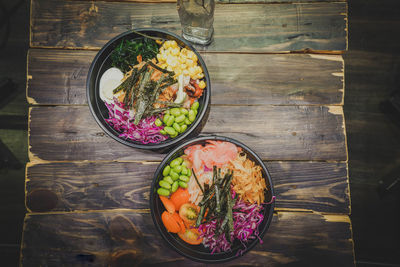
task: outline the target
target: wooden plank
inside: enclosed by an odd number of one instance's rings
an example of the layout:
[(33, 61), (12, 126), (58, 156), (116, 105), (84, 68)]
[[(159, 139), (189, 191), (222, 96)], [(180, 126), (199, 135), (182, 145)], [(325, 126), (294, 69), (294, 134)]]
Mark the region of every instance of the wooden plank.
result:
[[(27, 208), (34, 212), (117, 209), (121, 208), (142, 210), (149, 208), (149, 191), (154, 173), (159, 163), (113, 162), (71, 162), (67, 163), (48, 163), (28, 165), (26, 184)], [(349, 213), (349, 198), (346, 163), (310, 162), (268, 162), (267, 165), (272, 178), (277, 198), (276, 209), (292, 209), (311, 210), (320, 212)]]
[[(300, 3), (321, 2), (346, 2), (346, 0), (215, 0), (216, 3), (235, 3), (240, 4), (259, 3)], [(106, 0), (104, 1), (111, 2), (135, 2), (154, 3), (176, 3), (176, 1), (172, 0)], [(97, 1), (101, 1), (99, 0), (94, 0)], [(72, 0), (70, 1), (74, 1), (76, 0)]]
[[(278, 55), (265, 54), (261, 55), (249, 54), (202, 54), (209, 71), (212, 83), (212, 103), (219, 104), (282, 104), (286, 105), (293, 104), (342, 104), (344, 87), (344, 63), (341, 55), (323, 55), (284, 54)], [(30, 49), (28, 56), (28, 75), (29, 79), (27, 94), (28, 98), (32, 104), (87, 104), (86, 85), (87, 72), (96, 52), (80, 50), (56, 50)]]
[[(343, 51), (347, 49), (347, 10), (346, 3), (341, 3), (279, 4), (274, 5), (256, 4), (243, 5), (231, 4), (225, 4), (216, 6), (214, 25), (215, 30), (214, 41), (207, 47), (197, 46), (202, 51), (262, 52), (281, 52), (310, 50), (325, 51)], [(162, 28), (180, 35), (181, 27), (175, 3), (133, 3), (107, 2), (32, 0), (31, 33), (31, 46), (38, 47), (99, 49), (111, 38), (134, 27), (139, 28), (145, 27)]]
[[(202, 132), (204, 134), (215, 134), (231, 137), (245, 143), (250, 147), (262, 158), (266, 160), (347, 160), (343, 115), (342, 107), (334, 106), (212, 106), (209, 118)], [(104, 160), (115, 160), (124, 161), (129, 160), (148, 161), (161, 159), (164, 155), (131, 148), (121, 144), (106, 135), (96, 123), (87, 106), (65, 106), (45, 107), (31, 107), (30, 116), (29, 150), (31, 161), (40, 160), (55, 161)]]
[[(63, 265), (74, 266), (123, 266), (149, 266), (153, 265), (162, 266), (204, 266), (204, 264), (196, 263), (181, 256), (167, 246), (158, 234), (153, 224), (150, 214), (141, 214), (127, 211), (109, 212), (71, 213), (62, 214), (27, 215), (25, 220), (24, 235), (22, 247), (22, 266), (59, 266)], [(270, 266), (278, 266), (285, 264), (300, 266), (354, 266), (353, 258), (350, 223), (348, 215), (321, 215), (309, 213), (279, 212), (273, 219), (270, 227), (263, 240), (263, 245), (259, 244), (251, 251), (242, 257), (223, 265), (232, 266), (262, 266), (266, 263)]]

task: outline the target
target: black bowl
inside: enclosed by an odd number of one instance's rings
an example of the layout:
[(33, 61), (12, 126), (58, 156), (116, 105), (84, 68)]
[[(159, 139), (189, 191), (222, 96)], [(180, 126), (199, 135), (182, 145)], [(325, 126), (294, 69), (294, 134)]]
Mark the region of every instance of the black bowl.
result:
[[(185, 148), (197, 144), (205, 144), (207, 140), (217, 140), (230, 142), (242, 148), (243, 150), (251, 160), (262, 167), (263, 176), (265, 178), (268, 189), (265, 196), (266, 201), (270, 200), (274, 194), (272, 182), (270, 175), (266, 167), (260, 158), (249, 148), (240, 142), (230, 138), (219, 136), (203, 136), (195, 138), (184, 143), (177, 147), (167, 155), (158, 167), (155, 173), (151, 187), (150, 196), (150, 208), (153, 221), (158, 231), (169, 246), (180, 254), (193, 260), (205, 263), (218, 263), (228, 261), (237, 258), (250, 250), (260, 241), (256, 238), (246, 244), (246, 248), (243, 253), (239, 253), (243, 248), (239, 241), (234, 242), (232, 246), (232, 251), (211, 254), (209, 249), (204, 247), (202, 244), (198, 245), (191, 245), (183, 241), (175, 234), (168, 232), (165, 228), (161, 219), (161, 215), (165, 209), (156, 191), (159, 187), (158, 182), (163, 178), (162, 171), (165, 165), (170, 163), (174, 159), (182, 155)], [(274, 202), (269, 205), (265, 205), (263, 211), (264, 219), (259, 228), (259, 237), (262, 239), (268, 228), (273, 216)]]
[(108, 110), (104, 103), (100, 98), (99, 93), (99, 84), (101, 76), (107, 69), (111, 67), (111, 63), (109, 57), (114, 48), (125, 38), (134, 39), (144, 37), (131, 31), (126, 32), (119, 35), (110, 40), (97, 54), (92, 63), (89, 70), (86, 84), (87, 90), (87, 98), (90, 110), (96, 121), (103, 131), (111, 137), (121, 143), (131, 147), (143, 149), (154, 150), (159, 152), (163, 152), (167, 151), (187, 138), (195, 136), (201, 131), (207, 120), (210, 108), (211, 88), (210, 78), (205, 64), (199, 53), (193, 48), (191, 44), (182, 38), (172, 33), (159, 29), (143, 28), (134, 30), (150, 36), (160, 37), (166, 40), (175, 40), (180, 47), (184, 47), (191, 50), (197, 55), (199, 63), (203, 70), (207, 86), (202, 95), (198, 100), (200, 105), (196, 119), (188, 128), (184, 133), (180, 134), (175, 138), (170, 138), (157, 144), (145, 144), (127, 139), (118, 137), (119, 133), (104, 120), (108, 117)]

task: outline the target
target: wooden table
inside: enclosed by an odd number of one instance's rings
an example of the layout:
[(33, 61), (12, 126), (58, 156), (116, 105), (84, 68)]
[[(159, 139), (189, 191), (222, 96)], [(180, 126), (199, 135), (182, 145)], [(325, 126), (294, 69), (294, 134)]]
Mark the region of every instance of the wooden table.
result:
[[(351, 224), (349, 217), (350, 210), (345, 123), (343, 113), (344, 81), (344, 62), (341, 54), (347, 49), (347, 4), (343, 1), (320, 1), (258, 0), (254, 2), (243, 0), (220, 0), (216, 7), (214, 43), (205, 48), (198, 47), (207, 65), (212, 80), (212, 105), (209, 119), (202, 133), (228, 136), (244, 142), (258, 153), (266, 163), (271, 173), (277, 195), (276, 208), (272, 223), (263, 241), (248, 254), (226, 265), (256, 265), (349, 266), (354, 264), (354, 257)], [(27, 100), (31, 104), (29, 119), (29, 162), (26, 169), (26, 205), (28, 212), (25, 219), (20, 263), (25, 266), (85, 266), (158, 265), (162, 266), (199, 265), (170, 250), (157, 233), (149, 213), (149, 189), (154, 171), (164, 155), (129, 148), (115, 141), (103, 133), (90, 113), (86, 102), (85, 85), (88, 68), (97, 51), (112, 37), (133, 27), (158, 27), (180, 34), (180, 25), (175, 3), (168, 0), (155, 3), (139, 0), (99, 1), (31, 0), (30, 48), (27, 59)]]

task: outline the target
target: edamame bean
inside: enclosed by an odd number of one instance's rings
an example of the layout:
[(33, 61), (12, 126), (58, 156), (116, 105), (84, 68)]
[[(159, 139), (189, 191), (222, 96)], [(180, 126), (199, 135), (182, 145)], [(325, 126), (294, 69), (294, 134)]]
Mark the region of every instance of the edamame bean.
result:
[(174, 182), (172, 178), (170, 177), (172, 176), (167, 176), (162, 179), (170, 184), (172, 184)]
[(165, 112), (164, 110), (164, 113), (170, 115), (170, 110), (166, 110)]
[(180, 187), (185, 188), (189, 187), (188, 186), (186, 182), (180, 181), (178, 183)]
[(176, 132), (174, 128), (168, 126), (163, 129), (167, 132), (165, 133), (167, 133), (172, 136), (172, 135), (176, 134)]
[(184, 121), (186, 118), (187, 117), (183, 114), (179, 115), (179, 116), (175, 118), (175, 122), (179, 123)]
[(188, 172), (187, 176), (190, 177), (192, 176), (192, 172), (189, 168), (188, 171)]
[(188, 182), (190, 178), (188, 176), (182, 175), (179, 177), (179, 181), (180, 180), (184, 182)]
[(186, 131), (187, 129), (187, 125), (185, 124), (181, 126), (179, 133), (182, 133)]
[(188, 125), (190, 125), (192, 123), (187, 117), (185, 120), (185, 124)]
[(165, 125), (166, 124), (170, 116), (171, 115), (168, 114), (164, 115), (163, 121)]
[(155, 125), (157, 126), (161, 126), (162, 124), (162, 122), (158, 117), (155, 121)]
[(187, 167), (187, 162), (185, 161), (184, 160), (181, 164), (182, 167)]
[(181, 128), (179, 124), (175, 122), (173, 125), (173, 128), (179, 133), (181, 129)]
[(174, 125), (173, 124), (175, 120), (175, 117), (171, 115), (170, 117), (169, 115), (168, 121), (166, 123), (167, 127), (168, 126)]
[(180, 165), (175, 166), (173, 169), (177, 174), (178, 172), (178, 174), (182, 172), (182, 166)]
[(159, 195), (165, 196), (169, 196), (170, 192), (169, 190), (161, 187), (161, 188), (158, 189), (157, 192)]
[(178, 181), (176, 181), (172, 184), (171, 189), (171, 191), (174, 192), (178, 189), (179, 185)]
[(162, 188), (169, 189), (171, 188), (171, 184), (170, 184), (167, 182), (163, 180), (162, 179), (159, 183), (159, 184)]
[(170, 114), (176, 117), (180, 115), (181, 113), (179, 108), (173, 108), (171, 109), (170, 110)]
[(196, 117), (198, 113), (198, 110), (194, 110)]
[(183, 121), (179, 123), (177, 123), (181, 126), (185, 125), (185, 122)]
[(166, 166), (163, 171), (163, 176), (167, 176), (170, 172), (171, 168), (170, 166)]
[(181, 108), (180, 110), (181, 114), (186, 115), (188, 114), (188, 110), (184, 108)]
[(174, 160), (177, 160), (179, 163), (179, 165), (182, 165), (183, 159), (184, 158), (179, 157)]
[(179, 178), (179, 174), (177, 173), (173, 170), (171, 170), (170, 174), (171, 178), (175, 181)]
[(190, 110), (188, 116), (189, 120), (192, 122), (195, 120), (196, 116), (196, 115), (194, 110)]
[(194, 102), (191, 107), (192, 110), (197, 110), (199, 107), (199, 102)]
[(171, 161), (170, 165), (173, 169), (175, 166), (181, 165), (180, 162), (179, 158), (175, 158), (175, 159)]
[(181, 165), (181, 170), (182, 168), (181, 173), (183, 175), (187, 175), (188, 174), (188, 170), (185, 166)]
[(164, 135), (168, 135), (167, 134), (165, 130), (160, 130), (160, 134)]
[(178, 132), (174, 133), (176, 134), (170, 136), (171, 138), (175, 138), (178, 134)]

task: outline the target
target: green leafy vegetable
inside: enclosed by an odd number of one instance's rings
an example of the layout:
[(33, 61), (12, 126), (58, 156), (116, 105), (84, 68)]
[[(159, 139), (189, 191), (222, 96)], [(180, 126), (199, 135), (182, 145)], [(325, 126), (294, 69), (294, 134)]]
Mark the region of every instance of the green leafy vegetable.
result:
[(122, 72), (126, 72), (130, 70), (131, 66), (135, 65), (139, 63), (137, 57), (141, 54), (143, 62), (144, 61), (150, 60), (156, 57), (159, 47), (155, 40), (147, 38), (142, 38), (138, 39), (123, 39), (119, 45), (114, 49), (110, 56), (111, 62), (112, 60), (111, 66), (119, 68)]

